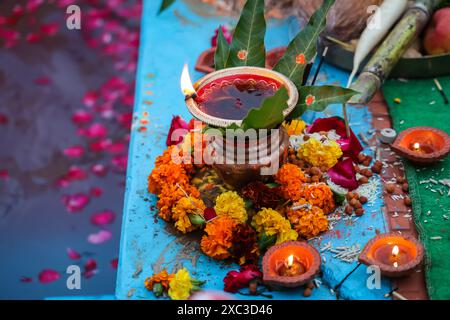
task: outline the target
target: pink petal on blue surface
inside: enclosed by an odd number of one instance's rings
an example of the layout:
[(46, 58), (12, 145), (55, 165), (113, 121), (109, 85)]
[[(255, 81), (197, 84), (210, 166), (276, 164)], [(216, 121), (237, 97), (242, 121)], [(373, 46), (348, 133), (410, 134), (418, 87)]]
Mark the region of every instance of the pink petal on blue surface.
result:
[(90, 220), (92, 224), (99, 226), (103, 226), (108, 225), (113, 223), (116, 217), (116, 215), (113, 211), (109, 210), (106, 210), (92, 214)]
[(71, 248), (68, 248), (66, 249), (68, 257), (72, 260), (79, 260), (81, 258), (81, 254), (76, 251), (75, 250)]
[(85, 151), (83, 147), (81, 146), (74, 146), (67, 148), (63, 151), (66, 156), (70, 158), (81, 158), (84, 154)]
[(87, 204), (88, 204), (90, 200), (89, 196), (86, 195), (82, 193), (76, 193), (78, 194), (68, 195), (63, 195), (61, 200), (62, 202), (65, 206), (67, 211), (72, 213), (82, 211)]
[(112, 234), (110, 231), (106, 230), (100, 230), (99, 232), (91, 234), (88, 236), (87, 241), (92, 244), (101, 244), (111, 239), (112, 235)]
[(41, 271), (38, 276), (39, 278), (39, 282), (43, 284), (47, 284), (58, 280), (60, 277), (60, 275), (58, 271), (50, 269), (45, 269)]

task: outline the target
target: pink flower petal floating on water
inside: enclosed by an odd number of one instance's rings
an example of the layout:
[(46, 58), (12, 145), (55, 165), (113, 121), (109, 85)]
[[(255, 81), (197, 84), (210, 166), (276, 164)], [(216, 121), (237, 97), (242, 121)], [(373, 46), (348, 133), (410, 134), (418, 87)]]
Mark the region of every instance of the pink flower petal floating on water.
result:
[(44, 2), (44, 0), (28, 0), (25, 8), (28, 13), (32, 13), (36, 11)]
[(26, 40), (29, 43), (35, 43), (39, 42), (42, 38), (42, 35), (39, 33), (32, 32), (28, 34), (27, 33)]
[(91, 259), (88, 259), (84, 266), (84, 274), (83, 272), (84, 277), (88, 279), (95, 275), (98, 271), (97, 267), (97, 263), (94, 259), (90, 258)]
[(84, 207), (88, 204), (90, 200), (89, 196), (86, 195), (82, 193), (76, 193), (78, 194), (68, 195), (63, 195), (61, 200), (62, 202), (66, 207), (67, 211), (73, 213), (78, 212), (84, 209)]
[(105, 165), (101, 164), (96, 164), (92, 166), (91, 171), (96, 175), (100, 177), (104, 177), (107, 173), (108, 172), (108, 168)]
[(67, 148), (63, 151), (66, 156), (70, 158), (81, 158), (84, 154), (85, 151), (83, 147), (81, 146), (74, 146)]
[(81, 254), (76, 251), (75, 250), (71, 248), (67, 248), (66, 250), (69, 258), (72, 260), (79, 260), (81, 258)]
[(31, 277), (23, 276), (20, 278), (20, 282), (25, 283), (31, 283), (33, 280)]
[(77, 110), (72, 116), (72, 122), (77, 125), (85, 124), (91, 122), (93, 118), (92, 114), (91, 113), (84, 110)]
[(66, 174), (59, 179), (57, 183), (58, 188), (59, 187), (67, 187), (71, 182), (75, 181), (79, 181), (83, 180), (87, 178), (87, 172), (83, 169), (76, 166), (71, 166)]
[(85, 105), (86, 106), (90, 108), (94, 106), (98, 98), (98, 93), (93, 91), (89, 91), (84, 95), (83, 102)]
[(43, 77), (39, 77), (35, 79), (34, 78), (34, 83), (41, 86), (46, 86), (52, 84), (52, 79), (49, 77), (41, 76)]
[(78, 134), (85, 137), (93, 139), (94, 138), (103, 138), (107, 136), (108, 132), (107, 128), (102, 124), (98, 123), (93, 123), (89, 128), (83, 129), (79, 129)]
[(0, 171), (0, 180), (5, 180), (3, 181), (9, 180), (9, 174), (8, 170), (4, 169), (3, 169), (1, 170)]
[(48, 36), (52, 36), (56, 34), (58, 32), (59, 28), (59, 23), (55, 22), (54, 23), (50, 23), (44, 24), (40, 26), (40, 32), (45, 35)]
[(107, 210), (106, 210), (92, 214), (90, 220), (92, 224), (99, 226), (103, 226), (108, 225), (113, 223), (116, 217), (116, 215), (113, 211)]
[(115, 258), (111, 260), (110, 263), (111, 268), (114, 268), (112, 269), (117, 270), (118, 264), (118, 258)]
[(116, 171), (121, 172), (125, 172), (127, 168), (128, 158), (128, 156), (126, 155), (118, 155), (120, 156), (116, 156), (112, 159), (112, 163)]
[(356, 171), (355, 171), (353, 162), (351, 158), (347, 158), (347, 159), (339, 161), (335, 166), (328, 171), (328, 175), (333, 183), (338, 185), (351, 191), (355, 189), (359, 186), (356, 176)]
[(123, 127), (127, 129), (131, 128), (133, 117), (133, 113), (131, 112), (128, 112), (120, 114), (117, 117), (117, 122)]
[(101, 244), (111, 239), (112, 235), (112, 234), (110, 231), (106, 230), (100, 230), (99, 232), (91, 234), (88, 236), (87, 241), (92, 244)]
[(89, 192), (89, 195), (92, 197), (97, 197), (97, 198), (103, 195), (103, 189), (99, 187), (92, 187)]
[(90, 143), (89, 147), (90, 151), (95, 152), (101, 152), (107, 150), (107, 149), (111, 144), (112, 143), (110, 139), (104, 139)]
[(45, 284), (47, 284), (56, 281), (60, 278), (60, 276), (59, 272), (51, 269), (44, 269), (38, 275), (40, 283)]
[(0, 113), (0, 125), (4, 125), (8, 124), (9, 120), (7, 116), (4, 114)]
[(117, 154), (125, 152), (127, 147), (125, 143), (118, 141), (112, 143), (107, 147), (107, 151), (111, 154)]

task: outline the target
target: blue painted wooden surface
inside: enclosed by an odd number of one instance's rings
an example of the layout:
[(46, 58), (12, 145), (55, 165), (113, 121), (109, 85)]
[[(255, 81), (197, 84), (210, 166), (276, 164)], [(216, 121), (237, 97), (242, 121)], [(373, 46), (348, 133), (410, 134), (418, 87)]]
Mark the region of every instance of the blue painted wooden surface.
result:
[[(137, 77), (135, 111), (136, 122), (133, 126), (129, 155), (119, 266), (116, 291), (117, 299), (154, 299), (154, 295), (144, 288), (144, 279), (153, 274), (152, 266), (156, 264), (171, 269), (182, 264), (192, 272), (196, 278), (208, 281), (204, 288), (222, 290), (223, 286), (222, 280), (228, 271), (239, 268), (235, 265), (224, 265), (213, 260), (200, 253), (197, 240), (186, 237), (176, 236), (168, 230), (165, 222), (155, 218), (157, 212), (149, 210), (155, 203), (156, 198), (147, 193), (147, 177), (152, 169), (155, 158), (166, 148), (165, 143), (166, 136), (172, 116), (178, 114), (187, 119), (191, 118), (184, 104), (184, 100), (179, 87), (179, 78), (184, 63), (189, 63), (192, 76), (195, 80), (202, 76), (192, 70), (196, 60), (200, 53), (210, 46), (210, 39), (217, 26), (228, 21), (217, 17), (202, 17), (195, 14), (181, 1), (160, 16), (156, 16), (159, 1), (144, 1), (139, 62)], [(375, 229), (386, 230), (381, 209), (381, 196), (376, 201), (366, 208), (367, 214), (348, 225), (350, 221), (340, 221), (333, 230), (323, 236), (322, 245), (330, 241), (336, 246), (359, 244), (363, 246), (375, 233)], [(323, 274), (321, 288), (314, 290), (310, 299), (321, 299), (332, 300), (336, 298), (330, 291), (347, 273), (355, 267), (356, 263), (349, 264), (333, 258), (331, 253), (325, 253), (326, 261), (322, 266)], [(361, 267), (342, 286), (341, 297), (347, 299), (384, 299), (384, 294), (390, 290), (390, 283), (383, 279), (381, 289), (369, 290), (366, 285), (367, 276), (365, 267)], [(287, 44), (295, 29), (295, 21), (270, 21), (266, 42), (269, 49)], [(350, 118), (355, 132), (366, 132), (370, 129), (371, 115), (366, 108), (350, 108)], [(325, 65), (319, 78), (319, 82), (328, 83), (346, 83), (348, 74), (332, 67)], [(300, 289), (274, 293), (274, 299), (304, 299)], [(138, 131), (139, 122), (147, 111), (149, 122), (146, 132)], [(330, 106), (325, 115), (341, 115), (340, 106)], [(308, 113), (303, 118), (309, 122), (324, 114)], [(320, 243), (313, 241), (314, 245), (320, 247)]]

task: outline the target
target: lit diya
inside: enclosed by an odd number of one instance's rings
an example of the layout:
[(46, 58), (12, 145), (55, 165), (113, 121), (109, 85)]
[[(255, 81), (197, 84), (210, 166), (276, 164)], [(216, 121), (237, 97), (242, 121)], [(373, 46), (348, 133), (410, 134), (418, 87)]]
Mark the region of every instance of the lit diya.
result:
[(409, 235), (402, 235), (394, 233), (390, 233), (386, 234), (380, 234), (368, 242), (359, 257), (359, 261), (367, 266), (374, 265), (379, 267), (382, 274), (389, 277), (401, 277), (410, 274), (423, 261), (424, 253), (423, 246), (413, 237)]
[[(287, 107), (283, 112), (285, 118), (295, 109), (299, 96), (296, 86), (285, 76), (277, 72), (263, 68), (251, 67), (239, 67), (225, 69), (208, 74), (192, 85), (187, 66), (185, 66), (181, 79), (182, 92), (186, 97), (186, 104), (188, 109), (195, 118), (209, 125), (222, 128), (226, 128), (233, 124), (240, 126), (243, 120), (251, 109), (259, 108), (265, 98), (273, 96), (281, 87), (287, 88), (288, 96)], [(232, 186), (238, 188), (256, 180), (263, 180), (267, 177), (261, 175), (262, 169), (270, 167), (274, 163), (278, 163), (281, 167), (287, 160), (287, 154), (289, 146), (289, 136), (282, 125), (278, 131), (278, 139), (271, 139), (272, 132), (269, 132), (265, 139), (259, 139), (259, 136), (246, 139), (244, 147), (233, 139), (214, 139), (212, 146), (214, 150), (220, 151), (211, 156), (221, 160), (209, 159), (212, 166), (223, 181)]]
[(446, 157), (450, 152), (450, 138), (448, 134), (441, 130), (430, 127), (415, 127), (406, 130), (401, 133), (400, 134), (392, 145), (392, 149), (398, 154), (403, 157), (406, 158), (415, 163), (424, 164), (436, 162)]
[(320, 271), (321, 261), (320, 255), (316, 249), (305, 242), (293, 241), (289, 241), (272, 247), (267, 251), (263, 258), (263, 279), (264, 283), (277, 287), (289, 287), (289, 288), (301, 286), (311, 281)]
[(182, 91), (186, 96), (186, 104), (189, 110), (194, 117), (210, 125), (225, 128), (233, 124), (240, 125), (242, 121), (250, 110), (261, 106), (262, 101), (266, 98), (272, 96), (283, 86), (287, 89), (289, 97), (287, 102), (288, 108), (284, 110), (284, 115), (288, 116), (294, 109), (298, 100), (298, 92), (291, 80), (279, 73), (265, 68), (249, 67), (238, 67), (225, 69), (210, 73), (193, 84), (190, 79), (187, 66), (185, 66), (181, 80)]

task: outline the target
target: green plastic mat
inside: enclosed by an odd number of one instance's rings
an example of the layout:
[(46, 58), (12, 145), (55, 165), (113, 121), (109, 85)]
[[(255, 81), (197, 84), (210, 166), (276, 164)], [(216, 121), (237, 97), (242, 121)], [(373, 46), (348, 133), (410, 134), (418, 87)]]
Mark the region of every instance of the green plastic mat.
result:
[[(448, 272), (450, 271), (450, 236), (449, 232), (450, 220), (450, 202), (449, 187), (442, 185), (438, 180), (450, 179), (450, 156), (443, 161), (431, 166), (418, 166), (405, 161), (405, 168), (410, 188), (411, 197), (413, 201), (414, 218), (422, 241), (426, 250), (426, 278), (429, 295), (431, 299), (450, 299), (450, 280)], [(398, 132), (416, 126), (431, 126), (450, 133), (450, 105), (446, 105), (435, 85), (433, 79), (427, 80), (414, 80), (407, 81), (391, 80), (387, 81), (383, 88), (384, 95), (387, 101), (394, 128)], [(450, 97), (450, 77), (438, 79), (446, 92)], [(401, 99), (400, 104), (393, 101), (397, 98)]]

